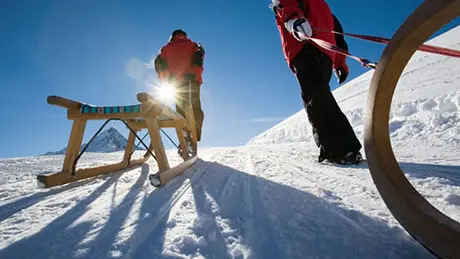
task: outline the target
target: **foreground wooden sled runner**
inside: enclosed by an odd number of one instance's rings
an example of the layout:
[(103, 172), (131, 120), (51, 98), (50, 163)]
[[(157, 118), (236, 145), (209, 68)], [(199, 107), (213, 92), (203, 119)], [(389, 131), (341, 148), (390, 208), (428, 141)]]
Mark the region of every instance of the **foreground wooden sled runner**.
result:
[[(118, 171), (135, 167), (146, 162), (152, 155), (156, 160), (160, 171), (150, 177), (155, 186), (163, 185), (190, 166), (197, 160), (197, 153), (196, 128), (191, 105), (186, 106), (186, 119), (167, 106), (147, 93), (140, 93), (137, 97), (140, 104), (128, 106), (121, 106), (99, 107), (55, 96), (48, 96), (48, 104), (59, 106), (67, 109), (67, 116), (73, 123), (63, 164), (62, 171), (57, 173), (37, 175), (38, 184), (46, 188), (64, 184), (99, 175)], [(111, 120), (118, 120), (123, 122), (130, 130), (128, 141), (122, 161), (119, 163), (92, 168), (76, 169), (86, 125), (88, 120), (107, 120), (106, 123)], [(171, 168), (168, 161), (160, 133), (160, 128), (175, 128), (184, 160), (181, 164)], [(138, 137), (136, 133), (143, 129), (147, 129), (150, 137), (151, 142), (142, 158), (134, 160), (130, 159), (135, 149), (135, 141)], [(189, 157), (188, 147), (184, 135), (184, 130), (190, 130), (192, 139), (192, 146), (195, 151), (193, 157)]]
[(430, 204), (410, 183), (401, 170), (396, 159), (391, 146), (389, 134), (389, 115), (392, 99), (396, 85), (406, 65), (417, 48), (439, 29), (455, 18), (460, 16), (460, 0), (430, 0), (424, 2), (405, 22), (398, 30), (385, 50), (373, 77), (368, 98), (367, 110), (365, 126), (365, 148), (370, 170), (374, 181), (384, 201), (394, 216), (413, 237), (436, 255), (443, 258), (460, 258), (460, 224), (442, 213)]

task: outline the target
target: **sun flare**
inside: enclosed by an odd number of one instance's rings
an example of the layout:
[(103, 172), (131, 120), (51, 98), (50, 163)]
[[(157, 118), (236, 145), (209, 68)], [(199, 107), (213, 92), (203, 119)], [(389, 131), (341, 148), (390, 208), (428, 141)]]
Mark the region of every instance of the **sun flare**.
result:
[(158, 93), (158, 96), (162, 101), (167, 102), (174, 101), (175, 97), (175, 91), (174, 87), (170, 84), (166, 83), (162, 83), (157, 89)]

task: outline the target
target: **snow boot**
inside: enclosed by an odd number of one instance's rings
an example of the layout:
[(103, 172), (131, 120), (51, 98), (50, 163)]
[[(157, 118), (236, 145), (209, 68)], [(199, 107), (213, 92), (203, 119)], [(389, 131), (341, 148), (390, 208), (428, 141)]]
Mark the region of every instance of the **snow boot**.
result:
[[(185, 132), (184, 130), (184, 136), (187, 147), (190, 155), (192, 156), (196, 154), (195, 149), (194, 151), (193, 144), (191, 134), (187, 129)], [(178, 150), (178, 152), (179, 156), (183, 157), (183, 151), (180, 147)]]
[(348, 152), (344, 157), (340, 158), (328, 159), (330, 162), (343, 165), (355, 165), (361, 163), (363, 160), (363, 158), (360, 152), (358, 151), (354, 151), (356, 152)]
[[(185, 138), (186, 143), (188, 150), (189, 155), (193, 156), (194, 154), (195, 156), (195, 152), (193, 148), (192, 142), (192, 138), (190, 136), (186, 135)], [(177, 152), (180, 157), (183, 157), (183, 153), (184, 151), (179, 147)]]
[(346, 153), (343, 157), (334, 157), (327, 153), (323, 147), (324, 146), (320, 146), (320, 154), (318, 160), (319, 163), (324, 162), (322, 161), (326, 160), (332, 163), (344, 165), (353, 165), (361, 163), (363, 161), (363, 157), (359, 151), (351, 152)]
[(187, 135), (186, 137), (186, 141), (188, 146), (189, 154), (192, 156), (194, 156), (196, 153), (193, 147), (192, 140), (191, 136)]

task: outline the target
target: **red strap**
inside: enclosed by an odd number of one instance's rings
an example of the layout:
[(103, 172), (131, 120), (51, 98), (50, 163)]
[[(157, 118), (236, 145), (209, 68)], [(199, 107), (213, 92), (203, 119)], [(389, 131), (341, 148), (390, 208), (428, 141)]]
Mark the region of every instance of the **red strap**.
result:
[[(460, 58), (460, 51), (455, 50), (436, 46), (423, 44), (418, 50), (431, 53), (449, 56), (452, 57), (456, 57)], [(357, 34), (345, 33), (316, 28), (314, 28), (314, 30), (330, 32), (331, 33), (338, 34), (351, 37), (365, 40), (379, 43), (384, 44), (389, 44), (390, 40), (391, 39), (381, 37), (365, 35)]]
[(313, 41), (315, 44), (324, 49), (340, 54), (348, 56), (358, 61), (365, 67), (375, 69), (377, 65), (377, 63), (371, 62), (369, 60), (355, 56), (351, 54), (346, 50), (341, 48), (326, 41), (319, 39), (311, 37), (310, 36), (309, 40)]

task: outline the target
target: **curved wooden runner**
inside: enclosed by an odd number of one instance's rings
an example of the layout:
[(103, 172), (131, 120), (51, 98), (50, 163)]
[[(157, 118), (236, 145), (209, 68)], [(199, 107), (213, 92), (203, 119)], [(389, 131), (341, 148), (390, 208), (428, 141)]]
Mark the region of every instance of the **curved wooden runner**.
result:
[(403, 70), (417, 48), (439, 29), (452, 20), (460, 15), (460, 0), (430, 0), (423, 2), (419, 8), (412, 14), (398, 30), (385, 50), (373, 77), (368, 97), (367, 110), (365, 126), (365, 148), (371, 174), (376, 185), (384, 201), (394, 216), (411, 235), (423, 245), (438, 256), (445, 258), (460, 258), (460, 224), (442, 213), (429, 203), (409, 182), (398, 165), (391, 146), (389, 134), (389, 116), (393, 94), (397, 83)]

